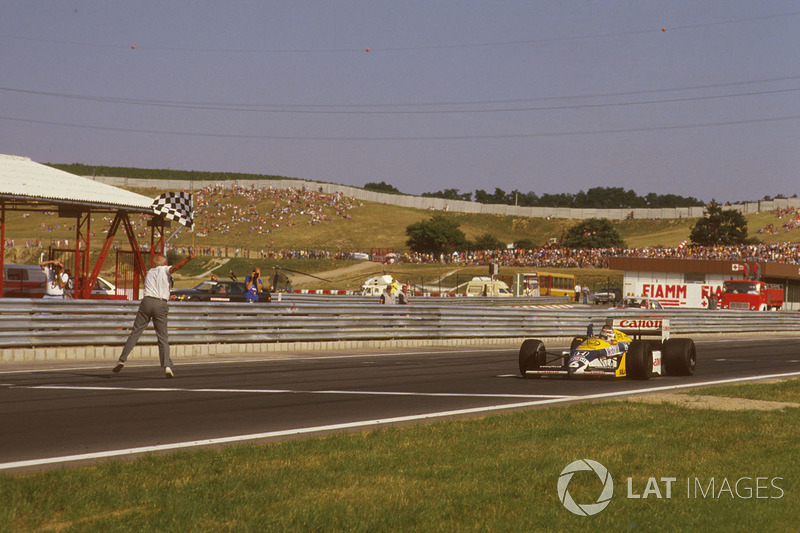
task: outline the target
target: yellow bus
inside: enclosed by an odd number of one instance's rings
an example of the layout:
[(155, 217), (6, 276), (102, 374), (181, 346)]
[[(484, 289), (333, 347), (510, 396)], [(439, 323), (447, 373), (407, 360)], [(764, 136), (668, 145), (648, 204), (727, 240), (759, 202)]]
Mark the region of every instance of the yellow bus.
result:
[(567, 274), (542, 272), (538, 272), (539, 292), (541, 296), (568, 296), (570, 300), (574, 299), (576, 282), (574, 274)]

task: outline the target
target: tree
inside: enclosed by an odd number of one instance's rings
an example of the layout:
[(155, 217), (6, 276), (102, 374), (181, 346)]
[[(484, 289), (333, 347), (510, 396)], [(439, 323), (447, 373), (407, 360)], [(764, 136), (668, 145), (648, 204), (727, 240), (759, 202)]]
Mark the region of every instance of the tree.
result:
[(704, 216), (694, 226), (690, 234), (690, 241), (694, 244), (703, 246), (744, 244), (750, 242), (747, 235), (747, 224), (743, 214), (739, 210), (729, 209), (723, 210), (721, 205), (713, 201), (706, 207)]
[(626, 247), (624, 242), (610, 220), (606, 219), (590, 218), (576, 224), (568, 229), (562, 246), (570, 248), (601, 248)]
[(422, 253), (450, 253), (457, 250), (462, 250), (468, 242), (464, 234), (459, 228), (459, 223), (452, 218), (437, 213), (427, 221), (421, 221), (407, 226), (406, 231), (408, 238), (406, 243), (412, 251)]
[(515, 242), (516, 249), (526, 249), (528, 250), (536, 248), (535, 243), (531, 240), (527, 238), (519, 239)]
[(474, 242), (471, 247), (474, 250), (498, 250), (505, 247), (495, 236), (487, 233), (478, 237)]
[(382, 181), (378, 183), (370, 182), (365, 184), (364, 189), (371, 191), (378, 192), (394, 194), (403, 194), (397, 188)]
[(421, 197), (432, 197), (445, 199), (452, 200), (456, 200), (471, 201), (471, 193), (462, 193), (457, 189), (445, 189), (441, 191), (433, 192), (428, 192), (422, 193)]

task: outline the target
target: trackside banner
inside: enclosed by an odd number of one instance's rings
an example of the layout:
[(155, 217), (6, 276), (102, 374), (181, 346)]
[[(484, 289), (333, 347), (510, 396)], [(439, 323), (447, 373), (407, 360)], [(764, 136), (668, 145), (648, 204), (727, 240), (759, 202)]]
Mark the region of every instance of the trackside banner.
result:
[(707, 308), (709, 297), (713, 295), (719, 302), (722, 292), (722, 283), (698, 284), (646, 282), (639, 281), (634, 284), (625, 287), (625, 293), (632, 296), (651, 298), (658, 300), (666, 308), (694, 308), (703, 309)]

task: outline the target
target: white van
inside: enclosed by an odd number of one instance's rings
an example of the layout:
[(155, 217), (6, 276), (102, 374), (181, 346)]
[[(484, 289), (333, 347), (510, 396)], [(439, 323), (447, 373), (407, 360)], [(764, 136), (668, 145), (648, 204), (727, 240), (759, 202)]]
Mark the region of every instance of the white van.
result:
[(467, 285), (465, 292), (466, 296), (471, 297), (479, 296), (502, 297), (509, 297), (514, 296), (506, 283), (500, 280), (494, 280), (490, 277), (474, 277)]
[(359, 293), (364, 296), (380, 296), (388, 285), (392, 284), (393, 280), (392, 275), (380, 275), (382, 276), (371, 277), (364, 282), (360, 288)]

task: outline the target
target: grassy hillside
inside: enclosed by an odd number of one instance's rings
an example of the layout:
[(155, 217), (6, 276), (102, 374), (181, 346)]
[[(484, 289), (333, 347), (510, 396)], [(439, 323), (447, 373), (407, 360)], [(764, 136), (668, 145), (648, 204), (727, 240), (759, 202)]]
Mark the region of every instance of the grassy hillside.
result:
[[(430, 218), (432, 211), (365, 202), (347, 211), (348, 218), (338, 216), (330, 209), (325, 209), (332, 220), (310, 225), (311, 216), (298, 214), (291, 218), (292, 226), (287, 225), (288, 219), (275, 221), (280, 227), (268, 228), (271, 233), (251, 231), (252, 222), (237, 222), (228, 208), (236, 204), (243, 210), (249, 203), (242, 199), (226, 198), (227, 208), (209, 208), (211, 218), (228, 222), (230, 226), (227, 233), (211, 231), (206, 237), (196, 233), (194, 240), (197, 247), (225, 247), (255, 250), (270, 249), (311, 249), (333, 251), (368, 251), (373, 248), (389, 248), (399, 251), (406, 251), (405, 229), (409, 224)], [(547, 219), (485, 214), (449, 213), (459, 222), (468, 239), (472, 239), (487, 233), (506, 243), (526, 238), (537, 244), (544, 244), (552, 237), (558, 237), (576, 222), (568, 219)], [(649, 220), (640, 219), (613, 222), (629, 247), (662, 246), (676, 246), (687, 239), (696, 219), (681, 219)], [(59, 218), (56, 213), (27, 213), (7, 212), (6, 238), (15, 240), (18, 247), (28, 240), (41, 239), (47, 247), (51, 240), (73, 240), (75, 236), (75, 220)], [(748, 216), (749, 233), (767, 243), (800, 241), (800, 228), (785, 233), (781, 228), (785, 221), (769, 213)], [(99, 246), (110, 221), (110, 215), (97, 214), (92, 221), (93, 243)], [(278, 202), (262, 199), (254, 204), (256, 211), (262, 214), (276, 208)], [(191, 245), (192, 235), (183, 229), (171, 243), (180, 246)], [(776, 234), (756, 235), (756, 231), (772, 223), (780, 230)], [(153, 197), (164, 191), (132, 189), (138, 193)]]
[[(328, 197), (309, 200), (302, 199), (289, 202), (282, 193), (269, 197), (261, 193), (251, 193), (250, 197), (227, 194), (205, 198), (209, 206), (204, 210), (196, 199), (196, 234), (181, 230), (169, 244), (181, 247), (195, 245), (198, 249), (227, 250), (230, 256), (239, 248), (239, 258), (232, 258), (226, 262), (215, 258), (198, 258), (176, 277), (178, 287), (191, 286), (213, 270), (215, 274), (227, 277), (230, 270), (242, 276), (258, 264), (265, 272), (276, 266), (304, 273), (325, 273), (324, 280), (306, 278), (295, 287), (354, 289), (368, 276), (385, 272), (399, 279), (425, 285), (447, 287), (475, 275), (485, 275), (485, 267), (454, 267), (450, 265), (414, 265), (400, 264), (385, 266), (372, 263), (355, 273), (345, 268), (356, 263), (321, 259), (261, 259), (261, 251), (282, 250), (368, 251), (378, 248), (407, 252), (405, 229), (409, 224), (428, 219), (434, 212), (367, 202), (347, 201), (346, 209), (331, 203)], [(42, 251), (52, 244), (64, 248), (74, 248), (76, 220), (69, 218), (59, 218), (57, 213), (8, 211), (6, 215), (6, 239), (14, 241), (15, 247), (8, 247), (5, 259), (7, 263), (36, 263)], [(539, 246), (559, 237), (577, 221), (565, 219), (546, 219), (484, 214), (447, 213), (458, 222), (469, 240), (488, 233), (506, 244), (526, 238)], [(674, 247), (687, 239), (696, 219), (664, 220), (635, 219), (613, 222), (628, 247)], [(749, 233), (766, 243), (794, 242), (800, 240), (800, 228), (786, 232), (782, 227), (785, 221), (770, 213), (748, 215)], [(572, 270), (579, 280), (593, 288), (621, 284), (621, 272), (596, 269)], [(96, 214), (91, 221), (93, 256), (99, 250), (111, 221), (110, 214)], [(149, 242), (149, 233), (141, 216), (132, 218), (140, 243)], [(153, 189), (131, 189), (152, 198), (165, 191)], [(105, 263), (103, 273), (109, 276), (115, 269), (113, 255)], [(507, 276), (530, 268), (503, 268), (500, 275)], [(121, 230), (115, 240), (124, 250), (129, 247)], [(775, 233), (759, 234), (755, 233), (771, 223), (776, 229)], [(251, 250), (249, 259), (243, 257), (243, 250)], [(179, 226), (174, 224), (167, 234), (171, 235)]]

